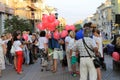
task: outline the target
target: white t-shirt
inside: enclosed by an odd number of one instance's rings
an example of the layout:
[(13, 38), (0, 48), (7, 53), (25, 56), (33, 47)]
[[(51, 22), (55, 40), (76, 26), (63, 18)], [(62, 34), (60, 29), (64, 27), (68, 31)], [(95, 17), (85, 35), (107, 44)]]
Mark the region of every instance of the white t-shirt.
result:
[(17, 41), (14, 41), (13, 46), (16, 52), (17, 51), (22, 51), (22, 48), (20, 47), (21, 43), (18, 39)]
[(98, 42), (99, 47), (98, 45), (98, 50), (100, 53), (102, 58), (103, 56), (103, 50), (102, 41), (102, 37), (99, 37), (93, 36), (93, 40), (94, 39), (97, 44)]
[(48, 43), (48, 39), (45, 37), (40, 37), (38, 40), (38, 45), (39, 49), (41, 49), (45, 48), (44, 45), (44, 44)]
[(73, 50), (72, 55), (72, 56), (76, 56), (76, 51), (75, 53), (73, 49), (75, 46), (75, 41), (76, 43), (75, 39), (72, 39), (71, 37), (71, 39), (68, 46), (70, 50), (71, 48)]
[(65, 39), (65, 42), (69, 43), (64, 45), (66, 45), (66, 49), (70, 49), (69, 45), (68, 47), (70, 40), (73, 39), (69, 36), (68, 35)]

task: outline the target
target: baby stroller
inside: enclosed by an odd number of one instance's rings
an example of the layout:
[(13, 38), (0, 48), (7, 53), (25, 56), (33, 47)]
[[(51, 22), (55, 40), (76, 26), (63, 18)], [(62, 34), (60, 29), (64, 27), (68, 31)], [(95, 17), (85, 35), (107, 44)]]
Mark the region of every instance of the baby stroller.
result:
[(48, 55), (45, 51), (45, 49), (41, 49), (39, 50), (40, 58), (41, 70), (42, 71), (44, 71), (44, 68), (47, 72), (48, 70)]

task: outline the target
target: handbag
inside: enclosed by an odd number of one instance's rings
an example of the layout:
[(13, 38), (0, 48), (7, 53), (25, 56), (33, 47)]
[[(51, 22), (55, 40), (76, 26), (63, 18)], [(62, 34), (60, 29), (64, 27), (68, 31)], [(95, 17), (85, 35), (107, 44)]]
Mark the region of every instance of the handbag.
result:
[[(96, 69), (97, 68), (100, 67), (102, 63), (101, 63), (100, 57), (99, 56), (94, 56), (93, 63)], [(92, 56), (90, 55), (89, 51), (87, 50), (90, 49), (92, 52), (94, 52), (91, 48), (88, 47), (87, 44), (86, 44), (84, 39), (82, 39), (83, 41), (84, 46), (87, 52), (92, 59)], [(88, 49), (87, 49), (88, 48)]]
[(13, 45), (12, 46), (10, 50), (10, 52), (12, 55), (13, 57), (15, 54), (15, 49)]

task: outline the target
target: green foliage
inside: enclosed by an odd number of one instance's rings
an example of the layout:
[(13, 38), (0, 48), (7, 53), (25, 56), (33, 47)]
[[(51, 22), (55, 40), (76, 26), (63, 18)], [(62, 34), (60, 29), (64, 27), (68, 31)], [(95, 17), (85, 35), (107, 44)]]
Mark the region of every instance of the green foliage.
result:
[(77, 24), (73, 25), (75, 26), (77, 31), (81, 29), (82, 28), (81, 24)]
[(23, 31), (27, 29), (30, 29), (32, 32), (33, 27), (32, 29), (32, 25), (29, 20), (27, 20), (19, 18), (19, 16), (14, 16), (10, 19), (6, 19), (4, 23), (5, 24), (4, 28), (5, 26), (5, 32), (13, 32), (17, 30)]

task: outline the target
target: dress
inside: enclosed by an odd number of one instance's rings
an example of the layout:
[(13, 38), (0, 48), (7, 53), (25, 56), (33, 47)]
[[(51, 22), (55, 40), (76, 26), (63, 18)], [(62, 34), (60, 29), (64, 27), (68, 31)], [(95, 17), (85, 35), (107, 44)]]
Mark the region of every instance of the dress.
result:
[(3, 52), (3, 50), (2, 46), (3, 42), (0, 38), (0, 68), (1, 70), (5, 69), (5, 62)]

